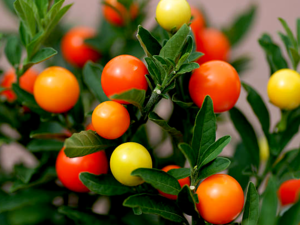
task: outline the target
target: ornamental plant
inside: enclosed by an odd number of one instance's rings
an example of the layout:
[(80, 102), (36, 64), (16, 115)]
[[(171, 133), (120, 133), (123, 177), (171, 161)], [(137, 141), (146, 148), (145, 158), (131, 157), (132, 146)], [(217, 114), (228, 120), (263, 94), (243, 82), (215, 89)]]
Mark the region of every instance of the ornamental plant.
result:
[[(146, 1), (119, 0), (103, 1), (102, 8), (105, 19), (97, 31), (84, 28), (67, 29), (58, 23), (72, 5), (63, 6), (65, 0), (16, 0), (11, 8), (20, 20), (19, 35), (3, 33), (0, 40), (6, 57), (13, 69), (4, 75), (1, 85), (0, 124), (7, 124), (19, 133), (21, 137), (13, 137), (6, 134), (4, 129), (0, 131), (0, 144), (17, 142), (38, 160), (36, 167), (29, 167), (19, 163), (14, 166), (12, 174), (0, 167), (0, 224), (219, 224), (299, 224), (299, 148), (287, 152), (285, 148), (299, 128), (299, 75), (296, 71), (300, 60), (299, 49), (300, 22), (297, 23), (297, 38), (284, 21), (280, 19), (287, 34), (279, 33), (287, 50), (291, 64), (283, 57), (279, 46), (274, 43), (269, 35), (265, 34), (260, 38), (259, 43), (266, 53), (272, 74), (268, 86), (269, 100), (281, 109), (282, 118), (274, 129), (270, 131), (270, 115), (262, 99), (254, 89), (241, 81), (239, 76), (248, 64), (250, 58), (244, 57), (233, 60), (229, 58), (211, 58), (201, 61), (203, 54), (199, 49), (210, 45), (204, 41), (198, 42), (207, 29), (199, 20), (201, 13), (195, 14), (186, 0), (161, 0), (157, 6), (156, 17), (158, 24), (151, 32), (141, 25), (145, 17)], [(260, 160), (257, 136), (253, 128), (241, 111), (234, 107), (242, 87), (248, 92), (247, 99), (260, 122), (270, 150), (269, 161)], [(227, 111), (242, 140), (232, 157), (221, 157), (222, 150), (231, 142), (231, 136), (226, 136), (216, 139), (217, 123)], [(240, 41), (250, 26), (255, 15), (255, 6), (248, 11), (238, 16), (231, 27), (223, 29), (222, 35), (230, 48)], [(155, 109), (162, 99), (167, 99), (174, 106), (168, 118), (162, 118)], [(158, 147), (167, 139), (172, 141), (172, 153), (163, 159), (158, 153)], [(162, 133), (157, 140), (152, 141), (147, 125), (149, 120), (160, 128)], [(32, 66), (40, 63), (46, 68), (38, 75), (25, 76), (33, 71)], [(96, 207), (99, 202), (105, 202), (103, 212)], [(281, 206), (292, 204), (290, 208), (282, 210)], [(206, 56), (212, 52), (205, 47)], [(74, 36), (78, 43), (72, 46)], [(208, 75), (214, 82), (208, 82)]]

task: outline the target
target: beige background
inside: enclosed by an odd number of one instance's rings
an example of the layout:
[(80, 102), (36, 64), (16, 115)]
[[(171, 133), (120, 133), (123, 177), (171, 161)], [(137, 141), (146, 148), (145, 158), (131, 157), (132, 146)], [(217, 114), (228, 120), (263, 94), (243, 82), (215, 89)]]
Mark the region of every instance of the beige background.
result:
[[(246, 8), (251, 4), (256, 4), (259, 6), (258, 15), (253, 28), (244, 41), (232, 53), (232, 55), (239, 55), (247, 52), (254, 58), (251, 69), (243, 76), (242, 80), (250, 84), (257, 89), (267, 103), (266, 85), (268, 80), (269, 71), (264, 54), (257, 42), (262, 33), (267, 32), (271, 34), (276, 42), (280, 42), (276, 31), (284, 31), (277, 18), (280, 17), (284, 18), (295, 32), (296, 18), (300, 16), (300, 0), (262, 0), (258, 1), (244, 0), (212, 0), (206, 1), (190, 0), (190, 4), (202, 6), (208, 14), (211, 23), (217, 27), (224, 25), (232, 20), (232, 16)], [(96, 27), (101, 16), (100, 0), (66, 0), (66, 3), (75, 3), (62, 22), (77, 25), (84, 25)], [(4, 7), (0, 0), (0, 30), (18, 30), (18, 22)], [(244, 91), (243, 91), (237, 104), (238, 107), (244, 112), (259, 134), (262, 134), (259, 124), (246, 101)], [(218, 136), (229, 134), (233, 135), (234, 139), (231, 144), (234, 144), (238, 138), (231, 123), (219, 125)], [(17, 157), (11, 158), (12, 154), (5, 154), (4, 160), (9, 166), (14, 160), (18, 160), (24, 156), (23, 154), (19, 155), (19, 151), (13, 146), (6, 146), (2, 149), (2, 153), (18, 151)], [(149, 28), (155, 23), (155, 7), (159, 1), (157, 0), (150, 0), (149, 17), (145, 26)], [(268, 103), (268, 108), (272, 111), (271, 120), (273, 126), (279, 118), (279, 110)], [(7, 69), (9, 66), (3, 56), (0, 60), (0, 67)], [(299, 146), (299, 136), (298, 136), (289, 147), (294, 146)], [(231, 153), (230, 145), (225, 152), (226, 155)], [(159, 109), (163, 114), (164, 109)]]

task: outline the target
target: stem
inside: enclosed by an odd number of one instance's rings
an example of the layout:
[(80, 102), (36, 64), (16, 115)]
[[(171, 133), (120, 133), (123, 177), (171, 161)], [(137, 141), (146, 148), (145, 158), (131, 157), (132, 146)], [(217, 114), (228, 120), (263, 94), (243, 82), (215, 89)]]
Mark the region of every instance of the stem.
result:
[(281, 119), (279, 123), (277, 124), (275, 130), (276, 128), (276, 132), (282, 132), (286, 130), (287, 126), (287, 120), (289, 115), (291, 111), (283, 111), (282, 109), (281, 114)]

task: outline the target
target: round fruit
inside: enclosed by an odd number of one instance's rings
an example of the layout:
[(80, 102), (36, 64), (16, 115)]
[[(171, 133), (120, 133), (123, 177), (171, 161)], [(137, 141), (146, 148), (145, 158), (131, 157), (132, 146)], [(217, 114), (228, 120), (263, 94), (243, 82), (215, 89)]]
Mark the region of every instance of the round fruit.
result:
[[(35, 81), (37, 79), (38, 75), (38, 73), (33, 69), (28, 69), (20, 78), (20, 87), (24, 90), (32, 94)], [(1, 82), (0, 87), (11, 89), (12, 85), (12, 84), (17, 82), (17, 77), (14, 70), (12, 69), (5, 73)], [(0, 95), (5, 96), (5, 98), (10, 102), (14, 102), (12, 101), (16, 100), (16, 96), (14, 92), (11, 90), (5, 90), (0, 93)]]
[(84, 66), (86, 62), (90, 60), (94, 62), (98, 61), (100, 57), (100, 55), (98, 51), (97, 51), (93, 48), (85, 43), (84, 42), (86, 39), (93, 38), (96, 34), (95, 30), (91, 28), (87, 27), (76, 27), (67, 32), (63, 38), (62, 41), (61, 45), (63, 57), (64, 57), (66, 61), (75, 66), (80, 68)]
[(198, 69), (194, 70), (189, 82), (189, 92), (191, 97), (193, 101), (199, 108), (201, 107), (206, 95), (208, 95), (212, 98), (214, 107), (214, 112), (217, 113), (223, 112), (229, 110), (234, 106), (238, 99), (240, 94), (241, 88), (241, 83), (237, 72), (231, 65), (226, 62), (222, 61), (212, 61), (202, 64)]
[(273, 74), (270, 78), (268, 83), (267, 90), (269, 98), (272, 104), (273, 104), (281, 109), (290, 110), (297, 108), (300, 104), (300, 74), (293, 70), (289, 69), (281, 69)]
[(244, 202), (244, 195), (243, 190), (238, 182), (232, 177), (228, 175), (222, 174), (217, 174), (209, 177), (204, 180), (199, 186), (196, 192), (198, 196), (199, 202), (196, 206), (201, 216), (208, 222), (214, 224), (225, 224), (229, 223), (235, 219), (239, 215), (243, 208)]
[(79, 174), (82, 172), (88, 172), (97, 175), (103, 174), (107, 174), (108, 170), (108, 161), (106, 156), (105, 151), (101, 151), (88, 155), (80, 157), (72, 158), (68, 158), (64, 152), (64, 147), (59, 153), (56, 162), (56, 171), (59, 179), (65, 187), (73, 191), (78, 192), (87, 192), (90, 190), (79, 180)]
[(140, 177), (131, 175), (132, 171), (139, 168), (152, 168), (152, 160), (150, 155), (147, 149), (138, 143), (129, 142), (120, 145), (114, 150), (111, 156), (110, 162), (110, 166), (113, 176), (121, 183), (128, 186), (136, 186), (144, 182)]
[(170, 32), (179, 30), (183, 24), (187, 24), (190, 22), (191, 16), (191, 9), (189, 3), (185, 0), (160, 0), (160, 1), (157, 6), (156, 11), (156, 17), (157, 21), (161, 27)]
[(54, 67), (50, 67), (44, 70), (38, 77), (34, 85), (34, 96), (36, 101), (40, 107), (49, 112), (54, 113), (61, 113), (66, 112), (72, 108), (76, 103), (79, 97), (80, 92), (80, 88), (77, 80), (75, 76), (71, 72), (64, 68), (55, 66)]
[[(179, 179), (178, 181), (181, 187), (184, 187), (182, 186), (186, 185), (190, 186), (190, 179), (189, 177), (185, 177), (187, 178)], [(159, 190), (157, 191), (163, 196), (167, 198), (172, 200), (176, 200), (177, 199), (177, 195), (173, 195), (165, 193)], [(182, 167), (175, 165), (167, 165), (169, 166), (165, 166), (162, 170), (162, 171), (167, 172), (170, 170), (174, 169), (178, 169)]]
[(138, 5), (135, 3), (133, 3), (130, 7), (129, 13), (125, 6), (121, 4), (118, 0), (106, 0), (105, 3), (107, 3), (103, 5), (102, 9), (104, 17), (108, 22), (116, 26), (123, 26), (127, 23), (125, 22), (130, 19), (133, 20), (137, 17), (138, 13)]
[(130, 116), (126, 108), (119, 103), (111, 101), (107, 101), (98, 105), (94, 110), (92, 116), (92, 124), (96, 132), (102, 137), (108, 139), (115, 139), (120, 137), (126, 132), (129, 127), (130, 123)]
[(195, 36), (196, 48), (198, 52), (200, 52), (204, 53), (204, 57), (203, 55), (197, 62), (200, 64), (213, 60), (218, 60), (227, 61), (229, 54), (230, 48), (230, 44), (226, 36), (220, 31), (216, 29), (210, 28), (206, 28), (201, 31)]
[(195, 39), (197, 39), (199, 34), (201, 33), (205, 26), (205, 21), (203, 16), (201, 12), (195, 7), (191, 7), (191, 13), (193, 18), (190, 26), (192, 30), (195, 37)]
[[(127, 55), (121, 55), (114, 58), (107, 63), (104, 68), (102, 73), (101, 80), (102, 87), (105, 94), (109, 97), (115, 94), (119, 94), (128, 90), (133, 89), (147, 90), (148, 86), (147, 79), (146, 81), (145, 75), (148, 74), (148, 70), (142, 61), (137, 58), (133, 56)], [(127, 102), (123, 101), (115, 101), (124, 104), (128, 104)]]
[(283, 183), (281, 185), (278, 192), (279, 198), (281, 202), (281, 203), (284, 207), (286, 205), (295, 203), (299, 198), (300, 190), (300, 180), (295, 179), (291, 179), (291, 180), (286, 181)]

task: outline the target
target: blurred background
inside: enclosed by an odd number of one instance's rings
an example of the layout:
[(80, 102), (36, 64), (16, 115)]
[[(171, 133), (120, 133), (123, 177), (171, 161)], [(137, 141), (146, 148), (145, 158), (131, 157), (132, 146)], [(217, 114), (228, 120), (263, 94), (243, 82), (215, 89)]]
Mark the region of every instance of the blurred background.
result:
[[(245, 39), (231, 52), (231, 56), (240, 55), (247, 52), (253, 59), (249, 70), (244, 73), (241, 79), (255, 88), (262, 96), (265, 102), (268, 102), (266, 88), (270, 72), (263, 52), (257, 41), (260, 36), (264, 33), (269, 33), (273, 38), (275, 42), (279, 43), (278, 31), (284, 31), (278, 19), (280, 17), (286, 20), (291, 27), (295, 32), (296, 20), (299, 16), (300, 0), (288, 0), (290, 1), (274, 0), (255, 1), (247, 0), (228, 0), (224, 1), (218, 0), (203, 1), (195, 0), (188, 0), (190, 4), (203, 9), (209, 18), (209, 23), (214, 27), (218, 28), (223, 27), (234, 19), (233, 16), (254, 4), (258, 6), (258, 10), (256, 19), (252, 28)], [(71, 9), (63, 19), (63, 23), (71, 27), (80, 25), (94, 27), (95, 29), (100, 22), (102, 17), (101, 12), (101, 4), (100, 0), (66, 0), (65, 4), (74, 3)], [(16, 161), (25, 161), (27, 165), (34, 163), (34, 159), (28, 156), (25, 151), (18, 146), (14, 145), (5, 145), (1, 150), (1, 165), (6, 168), (10, 168)], [(18, 31), (18, 22), (15, 16), (7, 10), (2, 1), (0, 1), (0, 31)], [(225, 122), (218, 125), (218, 137), (225, 135), (232, 135), (233, 139), (231, 145), (226, 148), (223, 154), (228, 155), (232, 154), (232, 150), (239, 138), (231, 122)], [(263, 134), (258, 122), (246, 100), (246, 96), (243, 90), (236, 106), (243, 111), (258, 133)], [(149, 0), (150, 4), (148, 11), (148, 17), (144, 26), (149, 29), (156, 24), (155, 17), (155, 8), (159, 0)], [(271, 123), (273, 127), (279, 119), (280, 110), (268, 103), (268, 107), (271, 112)], [(163, 101), (158, 110), (160, 115), (166, 114), (170, 105), (167, 101)], [(0, 55), (0, 67), (5, 70), (9, 69), (9, 65), (2, 53)], [(288, 147), (298, 147), (300, 135), (297, 135)], [(168, 150), (168, 141), (161, 147)], [(152, 131), (153, 136), (158, 135), (153, 126)], [(282, 49), (286, 57), (284, 48)]]

